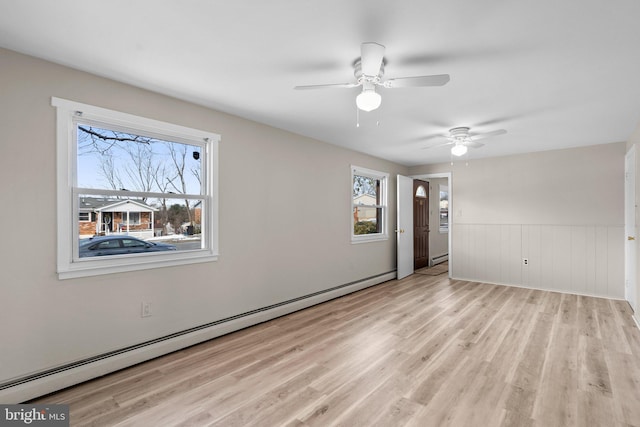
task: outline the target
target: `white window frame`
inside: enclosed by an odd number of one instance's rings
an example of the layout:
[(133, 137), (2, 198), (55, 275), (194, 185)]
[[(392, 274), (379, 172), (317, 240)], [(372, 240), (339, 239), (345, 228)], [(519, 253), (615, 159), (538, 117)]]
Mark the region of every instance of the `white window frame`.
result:
[[(350, 223), (351, 224), (350, 231), (352, 245), (353, 244), (387, 240), (389, 235), (388, 230), (388, 188), (389, 174), (387, 173), (361, 167), (357, 166), (351, 165), (350, 190)], [(382, 214), (382, 219), (381, 223), (382, 231), (379, 233), (366, 234), (358, 235), (354, 234), (354, 222), (353, 213), (356, 206), (353, 202), (353, 184), (355, 175), (368, 177), (373, 179), (380, 180), (380, 205), (366, 205), (372, 207), (381, 208)]]
[[(79, 222), (91, 222), (92, 213), (88, 211), (84, 211), (86, 212), (79, 212), (78, 214), (78, 218)], [(84, 214), (87, 215), (87, 219), (82, 219), (80, 216)]]
[[(57, 123), (57, 269), (58, 279), (65, 279), (206, 262), (216, 261), (218, 257), (218, 150), (220, 135), (160, 121), (58, 98), (52, 96), (51, 105), (56, 107)], [(78, 257), (78, 208), (75, 202), (79, 194), (91, 194), (94, 189), (77, 188), (76, 176), (77, 166), (76, 121), (78, 117), (87, 120), (130, 130), (134, 133), (200, 146), (203, 166), (201, 193), (198, 198), (203, 200), (204, 214), (202, 221), (202, 235), (204, 249), (189, 251), (174, 251), (149, 254), (129, 255), (125, 257), (108, 257), (99, 259)], [(143, 193), (100, 190), (102, 194), (108, 192), (115, 196), (122, 195), (137, 197), (155, 193)]]

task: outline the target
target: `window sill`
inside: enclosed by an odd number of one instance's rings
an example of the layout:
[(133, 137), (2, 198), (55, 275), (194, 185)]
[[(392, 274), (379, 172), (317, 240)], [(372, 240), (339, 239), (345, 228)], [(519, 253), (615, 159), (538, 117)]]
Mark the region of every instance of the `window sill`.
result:
[(384, 234), (385, 235), (370, 235), (352, 236), (351, 241), (352, 244), (356, 244), (372, 242), (381, 241), (385, 241), (389, 239), (388, 235)]
[(108, 259), (84, 259), (58, 267), (58, 279), (61, 280), (102, 275), (159, 268), (217, 261), (219, 255), (207, 250), (199, 250), (180, 253), (164, 254), (158, 255), (154, 254), (134, 256), (130, 255), (118, 256)]

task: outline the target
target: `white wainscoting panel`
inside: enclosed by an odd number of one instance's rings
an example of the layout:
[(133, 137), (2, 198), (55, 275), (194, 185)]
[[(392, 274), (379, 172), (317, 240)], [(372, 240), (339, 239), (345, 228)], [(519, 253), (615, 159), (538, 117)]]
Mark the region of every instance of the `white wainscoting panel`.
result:
[[(624, 226), (525, 225), (521, 224), (457, 224), (452, 229), (452, 278), (495, 283), (581, 294), (617, 298), (624, 298)], [(528, 264), (522, 262), (526, 257)]]

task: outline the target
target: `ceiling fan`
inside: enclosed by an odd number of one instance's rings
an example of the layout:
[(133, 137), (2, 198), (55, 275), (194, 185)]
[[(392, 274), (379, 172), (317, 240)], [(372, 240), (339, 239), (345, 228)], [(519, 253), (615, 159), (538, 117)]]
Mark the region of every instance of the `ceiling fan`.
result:
[(300, 90), (331, 88), (352, 88), (362, 86), (362, 91), (356, 98), (356, 104), (359, 109), (365, 111), (372, 111), (379, 107), (381, 103), (381, 95), (375, 91), (376, 86), (387, 88), (441, 86), (447, 83), (450, 79), (449, 74), (398, 78), (383, 80), (385, 61), (384, 55), (386, 47), (374, 42), (366, 42), (361, 44), (361, 57), (354, 64), (354, 75), (357, 82), (349, 83), (297, 86), (293, 89)]
[(474, 148), (482, 147), (484, 144), (476, 141), (483, 139), (504, 134), (506, 134), (507, 130), (501, 129), (485, 133), (478, 134), (470, 133), (470, 127), (457, 127), (449, 130), (449, 134), (435, 135), (428, 138), (440, 137), (448, 139), (449, 141), (445, 143), (433, 146), (423, 147), (426, 149), (434, 148), (443, 146), (452, 145), (451, 154), (457, 156), (461, 156), (467, 153), (469, 147)]

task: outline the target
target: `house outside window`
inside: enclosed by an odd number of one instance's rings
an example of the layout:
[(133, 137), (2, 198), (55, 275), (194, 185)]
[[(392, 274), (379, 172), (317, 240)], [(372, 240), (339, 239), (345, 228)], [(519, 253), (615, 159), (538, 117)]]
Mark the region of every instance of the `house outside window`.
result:
[(143, 202), (132, 200), (124, 200), (106, 197), (81, 197), (79, 201), (80, 208), (91, 212), (80, 212), (79, 239), (88, 238), (95, 236), (111, 234), (115, 232), (125, 233), (141, 239), (153, 239), (158, 233), (154, 227), (155, 219), (157, 215), (158, 209)]
[[(57, 108), (58, 193), (58, 274), (60, 279), (217, 260), (217, 172), (219, 135), (212, 133), (52, 97), (52, 105)], [(135, 253), (101, 257), (81, 258), (79, 254), (80, 239), (96, 239), (112, 235), (130, 236), (148, 241), (169, 240), (179, 249), (171, 252)]]
[(352, 216), (351, 239), (353, 243), (357, 243), (388, 239), (387, 220), (387, 186), (389, 174), (355, 166), (351, 166), (352, 199), (351, 206)]

